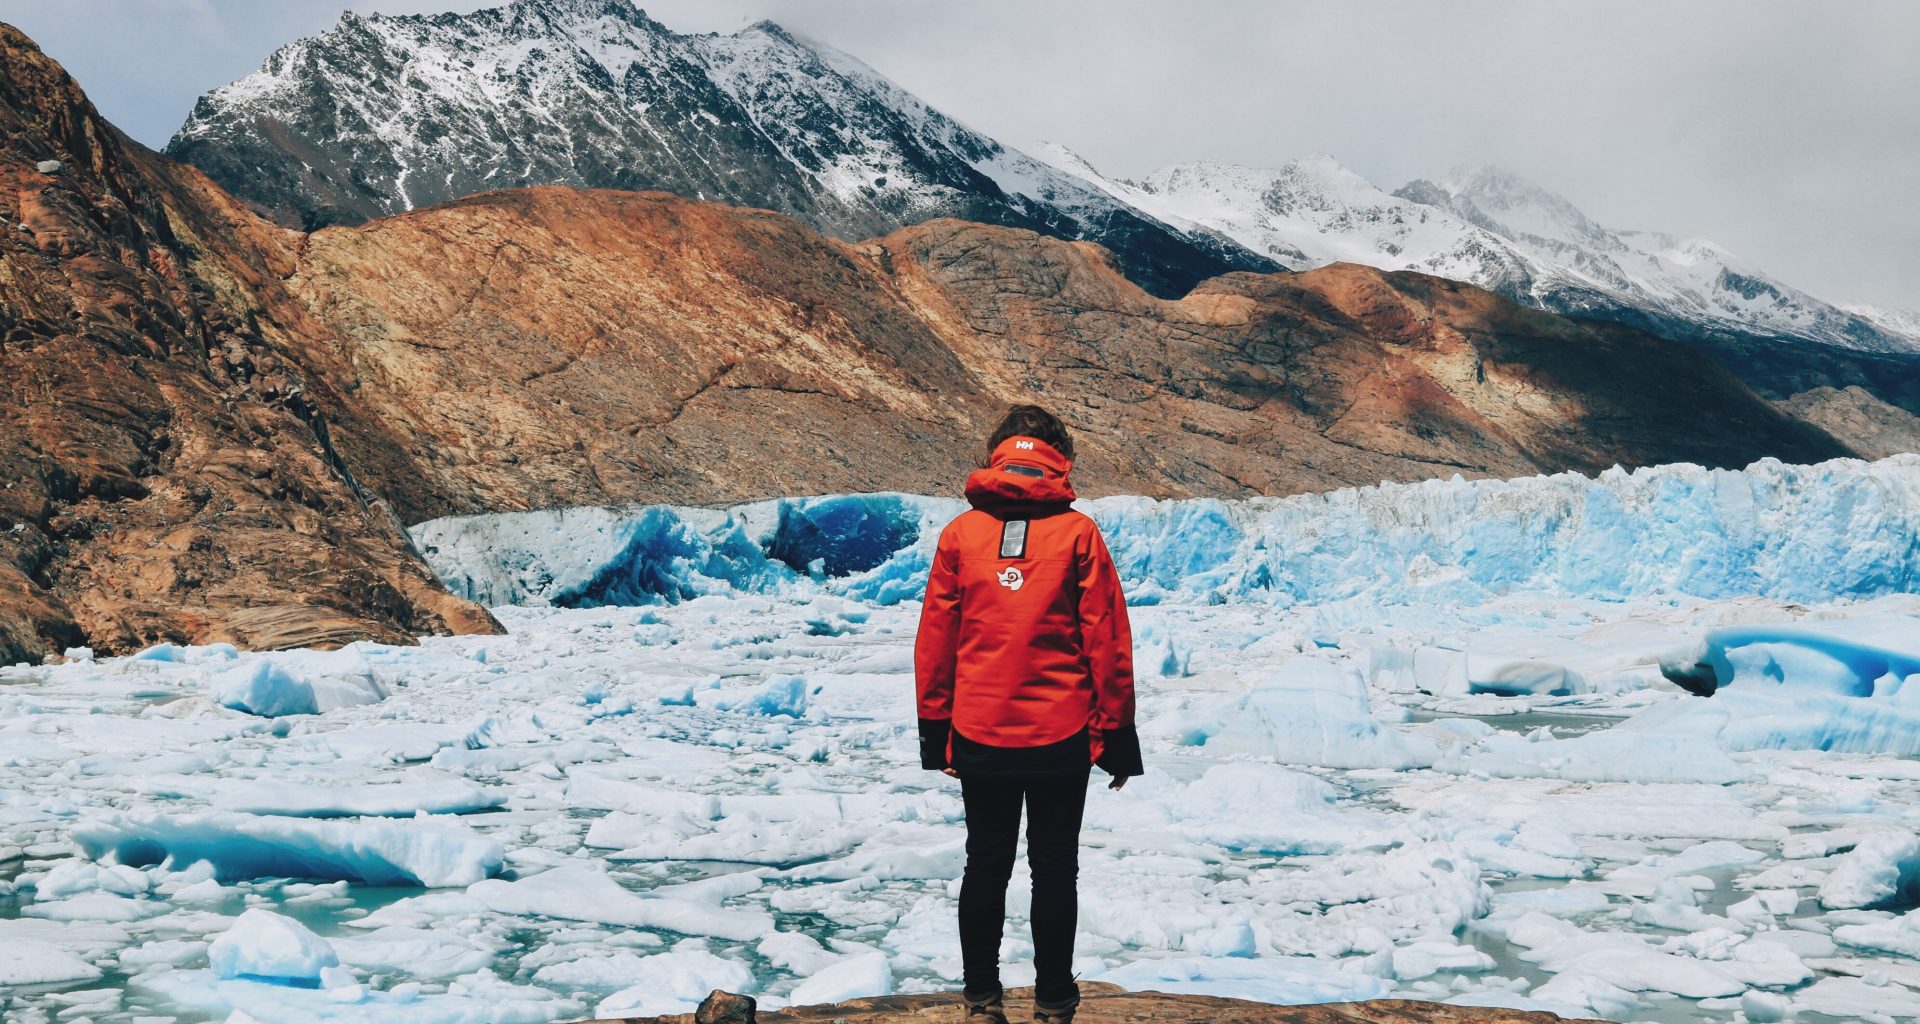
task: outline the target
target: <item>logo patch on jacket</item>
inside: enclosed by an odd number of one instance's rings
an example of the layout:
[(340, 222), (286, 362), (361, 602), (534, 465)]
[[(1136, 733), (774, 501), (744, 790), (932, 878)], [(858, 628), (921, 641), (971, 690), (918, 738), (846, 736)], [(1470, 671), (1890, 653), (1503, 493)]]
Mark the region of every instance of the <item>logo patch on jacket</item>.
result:
[(1002, 533), (999, 554), (1000, 558), (1021, 558), (1025, 556), (1027, 537), (1029, 522), (1023, 519), (1005, 520), (1002, 525)]
[(1009, 566), (999, 572), (997, 576), (999, 583), (1010, 590), (1017, 591), (1024, 585), (1024, 577), (1019, 567)]

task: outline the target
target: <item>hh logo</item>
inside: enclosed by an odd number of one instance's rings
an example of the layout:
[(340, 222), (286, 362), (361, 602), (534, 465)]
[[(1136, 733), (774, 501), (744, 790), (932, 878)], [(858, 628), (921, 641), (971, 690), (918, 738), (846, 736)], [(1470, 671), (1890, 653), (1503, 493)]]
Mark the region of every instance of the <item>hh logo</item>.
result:
[(1015, 448), (1022, 450), (1033, 450), (1035, 447), (1035, 442), (1028, 440), (1015, 440)]
[(1000, 584), (1010, 590), (1017, 591), (1024, 585), (1024, 576), (1018, 567), (1009, 566), (998, 573), (997, 577)]

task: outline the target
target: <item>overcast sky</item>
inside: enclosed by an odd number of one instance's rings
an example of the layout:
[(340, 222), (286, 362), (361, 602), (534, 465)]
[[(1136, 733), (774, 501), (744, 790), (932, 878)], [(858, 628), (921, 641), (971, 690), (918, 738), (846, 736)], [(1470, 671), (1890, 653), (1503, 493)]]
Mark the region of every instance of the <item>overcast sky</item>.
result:
[[(1920, 307), (1920, 3), (1741, 0), (1573, 3), (1527, 0), (1369, 2), (965, 0), (937, 3), (870, 0), (639, 0), (656, 19), (679, 31), (731, 31), (764, 17), (856, 55), (945, 112), (1017, 148), (1045, 139), (1069, 145), (1107, 173), (1136, 177), (1167, 163), (1207, 158), (1270, 166), (1322, 151), (1387, 189), (1464, 164), (1497, 163), (1562, 194), (1603, 224), (1708, 236), (1780, 279), (1832, 300)], [(73, 72), (105, 115), (148, 145), (162, 146), (201, 92), (251, 71), (278, 44), (325, 29), (348, 4), (340, 0), (0, 0), (0, 17), (19, 25)], [(356, 0), (354, 10), (400, 13), (481, 8), (479, 0)]]

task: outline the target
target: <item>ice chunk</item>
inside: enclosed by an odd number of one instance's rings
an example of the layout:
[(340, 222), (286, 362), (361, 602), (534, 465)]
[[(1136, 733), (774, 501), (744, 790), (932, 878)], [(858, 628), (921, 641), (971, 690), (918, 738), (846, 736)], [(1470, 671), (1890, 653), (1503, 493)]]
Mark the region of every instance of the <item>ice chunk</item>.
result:
[(1745, 781), (1751, 773), (1728, 756), (1718, 741), (1730, 718), (1727, 709), (1691, 697), (1675, 698), (1652, 706), (1617, 726), (1564, 739), (1533, 740), (1508, 733), (1492, 733), (1478, 743), (1449, 750), (1435, 765), (1441, 770), (1459, 773), (1478, 773), (1507, 778), (1550, 778), (1587, 782), (1697, 783), (1724, 784)]
[(326, 787), (291, 783), (260, 781), (220, 791), (212, 802), (221, 809), (248, 813), (321, 818), (364, 816), (411, 817), (418, 813), (431, 814), (469, 813), (497, 808), (505, 803), (505, 794), (458, 778), (374, 785)]
[(218, 704), (263, 717), (319, 714), (345, 707), (377, 703), (391, 694), (359, 653), (350, 648), (339, 651), (293, 651), (259, 655), (212, 676), (211, 695)]
[(1841, 856), (1831, 873), (1819, 886), (1818, 898), (1821, 905), (1830, 908), (1870, 908), (1896, 904), (1910, 907), (1920, 902), (1920, 837), (1910, 832), (1891, 832), (1873, 835), (1861, 840), (1853, 850)]
[(771, 535), (762, 541), (768, 556), (803, 574), (828, 577), (842, 577), (873, 570), (916, 542), (920, 533), (922, 517), (910, 498), (900, 494), (784, 500), (777, 502), (776, 525)]
[(371, 971), (399, 972), (418, 979), (436, 980), (470, 974), (489, 966), (498, 951), (497, 946), (482, 936), (400, 927), (381, 927), (361, 936), (333, 938), (330, 943), (342, 964)]
[(799, 718), (806, 716), (810, 693), (818, 689), (801, 676), (779, 676), (770, 679), (744, 696), (733, 698), (724, 698), (714, 706), (722, 709), (767, 716), (784, 716)]
[(647, 1017), (691, 1012), (714, 988), (737, 992), (753, 988), (753, 976), (747, 968), (736, 961), (724, 959), (694, 945), (687, 945), (639, 960), (644, 966), (638, 976), (641, 981), (602, 1000), (595, 1010), (600, 1017)]
[(1865, 753), (1920, 754), (1920, 619), (1849, 619), (1727, 626), (1711, 630), (1698, 647), (1662, 662), (1667, 675), (1697, 689), (1710, 689), (1733, 715), (1724, 739), (1734, 749), (1801, 748)]
[(747, 535), (742, 519), (726, 511), (658, 506), (639, 509), (576, 508), (437, 520), (411, 528), (414, 543), (450, 590), (488, 605), (525, 604), (585, 607), (613, 604), (644, 604), (733, 590), (773, 589), (796, 578), (792, 569), (773, 559)]
[(1242, 701), (1231, 706), (1218, 720), (1199, 725), (1184, 738), (1190, 743), (1204, 745), (1209, 752), (1260, 754), (1284, 763), (1329, 767), (1406, 769), (1431, 765), (1439, 755), (1438, 745), (1426, 737), (1400, 733), (1372, 719), (1364, 684), (1351, 670), (1316, 658), (1301, 656), (1284, 660), (1275, 671), (1256, 682)]
[(637, 894), (625, 888), (603, 871), (586, 864), (569, 864), (517, 881), (489, 880), (470, 885), (466, 893), (488, 909), (505, 914), (548, 917), (711, 936), (746, 942), (773, 931), (773, 918), (761, 911), (722, 908), (718, 902)]
[(893, 977), (887, 954), (877, 951), (850, 956), (815, 972), (793, 989), (788, 998), (793, 1005), (805, 1005), (842, 1002), (849, 999), (893, 994)]
[(1896, 918), (1859, 924), (1842, 925), (1833, 929), (1833, 937), (1837, 942), (1857, 948), (1889, 952), (1912, 958), (1920, 958), (1920, 910), (1912, 910)]
[(1508, 940), (1528, 949), (1525, 958), (1556, 974), (1577, 973), (1597, 978), (1629, 991), (1659, 991), (1692, 998), (1737, 996), (1749, 986), (1722, 964), (1658, 950), (1635, 935), (1589, 932), (1544, 914), (1530, 913), (1510, 922), (1505, 930)]
[(1920, 1016), (1920, 995), (1905, 986), (1889, 983), (1882, 979), (1870, 980), (1846, 977), (1823, 977), (1813, 984), (1792, 994), (1792, 1009), (1799, 1013), (1823, 1014), (1836, 1019), (1892, 1023), (1897, 1019), (1913, 1019)]
[(1495, 962), (1489, 955), (1471, 946), (1449, 941), (1424, 940), (1394, 947), (1391, 954), (1392, 976), (1401, 981), (1411, 981), (1431, 976), (1442, 971), (1479, 972), (1493, 969)]
[(1335, 789), (1325, 781), (1309, 774), (1255, 761), (1213, 765), (1195, 781), (1163, 794), (1157, 785), (1143, 789), (1150, 799), (1146, 804), (1118, 805), (1095, 804), (1089, 808), (1091, 820), (1104, 826), (1177, 831), (1232, 850), (1277, 854), (1337, 852), (1361, 839), (1360, 831), (1371, 822), (1334, 808)]
[(102, 977), (103, 972), (72, 953), (51, 942), (13, 939), (7, 942), (4, 956), (0, 956), (0, 986), (21, 986), (91, 981)]
[(323, 969), (339, 966), (339, 960), (331, 946), (299, 922), (264, 909), (252, 908), (242, 913), (228, 929), (212, 941), (207, 951), (210, 967), (216, 976), (223, 979), (246, 978), (280, 984), (318, 985)]
[(1392, 989), (1388, 982), (1331, 961), (1309, 957), (1180, 957), (1140, 959), (1088, 975), (1089, 980), (1108, 982), (1131, 990), (1209, 994), (1287, 1005), (1381, 999)]
[(485, 970), (451, 980), (444, 992), (426, 994), (417, 983), (402, 984), (385, 991), (372, 991), (360, 985), (332, 989), (283, 985), (243, 978), (220, 979), (211, 970), (173, 970), (139, 975), (131, 983), (182, 1006), (213, 1014), (232, 1014), (227, 1019), (289, 1024), (323, 1024), (334, 1021), (351, 1021), (355, 1024), (542, 1024), (581, 1017), (581, 1004), (538, 988), (508, 984)]
[(211, 863), (222, 881), (269, 877), (312, 878), (384, 885), (463, 886), (499, 872), (505, 855), (498, 842), (453, 829), (401, 822), (340, 822), (222, 812), (170, 814), (159, 811), (136, 811), (85, 824), (74, 829), (73, 839), (88, 857), (141, 866), (170, 860), (179, 866), (203, 860)]

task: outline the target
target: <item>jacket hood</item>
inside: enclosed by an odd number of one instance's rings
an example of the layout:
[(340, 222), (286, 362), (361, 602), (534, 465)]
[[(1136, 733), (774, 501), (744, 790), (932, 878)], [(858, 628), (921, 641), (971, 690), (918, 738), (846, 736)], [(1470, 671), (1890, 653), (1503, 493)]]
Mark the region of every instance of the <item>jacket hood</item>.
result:
[(1073, 501), (1076, 495), (1069, 479), (1072, 462), (1048, 443), (1033, 437), (1015, 436), (1005, 440), (991, 452), (988, 466), (969, 475), (965, 485), (965, 496), (974, 507), (990, 512), (1007, 506), (1064, 505)]

